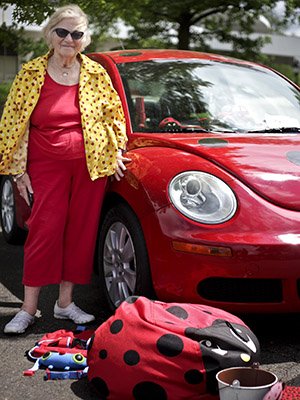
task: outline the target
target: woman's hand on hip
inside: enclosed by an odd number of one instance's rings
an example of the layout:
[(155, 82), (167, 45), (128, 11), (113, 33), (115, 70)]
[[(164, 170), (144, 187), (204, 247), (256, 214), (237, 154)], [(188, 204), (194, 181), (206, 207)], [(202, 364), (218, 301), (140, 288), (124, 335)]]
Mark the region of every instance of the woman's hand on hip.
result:
[(125, 176), (124, 175), (123, 171), (127, 170), (126, 169), (125, 163), (130, 162), (131, 160), (130, 158), (124, 157), (121, 150), (118, 150), (117, 161), (117, 165), (116, 170), (114, 176), (117, 181), (120, 181), (121, 178)]
[(31, 185), (31, 181), (29, 175), (25, 172), (21, 177), (17, 178), (16, 183), (18, 189), (21, 197), (24, 198), (29, 207), (31, 205), (29, 197), (28, 192), (32, 194), (33, 194), (33, 190)]

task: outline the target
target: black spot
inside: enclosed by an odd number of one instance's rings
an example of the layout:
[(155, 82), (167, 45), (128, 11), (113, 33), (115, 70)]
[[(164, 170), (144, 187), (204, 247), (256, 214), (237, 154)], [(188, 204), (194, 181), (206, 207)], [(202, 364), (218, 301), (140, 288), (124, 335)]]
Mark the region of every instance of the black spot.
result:
[(110, 327), (110, 331), (112, 334), (116, 334), (120, 332), (121, 331), (123, 327), (123, 323), (122, 320), (115, 320), (111, 325)]
[(200, 384), (203, 380), (203, 375), (200, 371), (195, 369), (192, 369), (188, 371), (184, 374), (184, 377), (187, 383), (192, 384)]
[(165, 310), (173, 315), (177, 316), (179, 318), (184, 320), (188, 318), (189, 315), (188, 315), (187, 311), (182, 308), (182, 307), (177, 306), (173, 306), (168, 308)]
[(162, 354), (166, 356), (173, 357), (179, 355), (182, 351), (184, 346), (183, 342), (181, 338), (173, 334), (165, 334), (159, 338), (156, 344), (157, 346), (158, 351)]
[(140, 382), (134, 387), (133, 391), (133, 395), (135, 400), (166, 400), (168, 399), (167, 394), (163, 387), (155, 383), (151, 382)]
[(134, 365), (138, 364), (140, 360), (140, 356), (139, 356), (138, 352), (137, 352), (133, 350), (128, 350), (124, 355), (124, 361), (126, 364), (131, 366)]
[(103, 349), (99, 351), (99, 358), (102, 359), (106, 359), (107, 357), (107, 351), (104, 349)]
[(104, 380), (99, 377), (94, 377), (90, 382), (95, 390), (101, 397), (104, 400), (110, 395), (107, 385)]

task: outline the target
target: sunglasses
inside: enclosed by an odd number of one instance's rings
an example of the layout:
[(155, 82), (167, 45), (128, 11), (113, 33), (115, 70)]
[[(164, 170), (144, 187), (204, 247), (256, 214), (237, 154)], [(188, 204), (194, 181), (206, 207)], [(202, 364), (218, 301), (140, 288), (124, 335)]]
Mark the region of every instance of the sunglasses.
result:
[(71, 32), (63, 28), (57, 28), (53, 30), (56, 32), (57, 36), (61, 38), (65, 38), (70, 34), (73, 40), (79, 40), (83, 37), (84, 33), (84, 32), (79, 31), (75, 31)]

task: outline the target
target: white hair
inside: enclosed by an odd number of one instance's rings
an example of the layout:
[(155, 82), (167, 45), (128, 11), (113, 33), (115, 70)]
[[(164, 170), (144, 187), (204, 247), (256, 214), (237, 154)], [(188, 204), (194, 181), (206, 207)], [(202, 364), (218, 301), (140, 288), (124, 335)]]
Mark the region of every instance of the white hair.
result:
[(78, 5), (70, 4), (59, 8), (51, 15), (46, 25), (43, 29), (44, 38), (47, 44), (50, 49), (53, 47), (51, 37), (53, 30), (61, 21), (67, 18), (73, 18), (77, 21), (79, 26), (84, 32), (83, 37), (81, 41), (81, 47), (80, 51), (84, 50), (91, 42), (91, 37), (90, 33), (88, 29), (88, 18), (87, 16)]

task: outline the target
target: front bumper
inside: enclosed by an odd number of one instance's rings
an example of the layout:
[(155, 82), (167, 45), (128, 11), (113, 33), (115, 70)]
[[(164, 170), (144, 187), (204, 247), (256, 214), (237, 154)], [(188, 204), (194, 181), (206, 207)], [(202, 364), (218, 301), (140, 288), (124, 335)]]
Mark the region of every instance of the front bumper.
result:
[[(300, 235), (296, 233), (299, 226), (299, 221), (291, 219), (280, 233), (267, 229), (261, 224), (261, 232), (243, 231), (242, 226), (239, 232), (235, 230), (239, 220), (234, 221), (226, 227), (203, 227), (181, 216), (172, 206), (168, 206), (157, 213), (145, 218), (143, 225), (144, 232), (152, 232), (152, 236), (145, 234), (150, 261), (153, 284), (158, 298), (164, 301), (173, 301), (199, 303), (225, 309), (231, 312), (264, 313), (300, 312)], [(231, 251), (218, 253), (218, 251), (208, 254), (193, 252), (193, 246), (187, 251), (175, 249), (174, 243), (192, 243), (197, 250), (197, 245), (212, 248), (228, 249)]]

